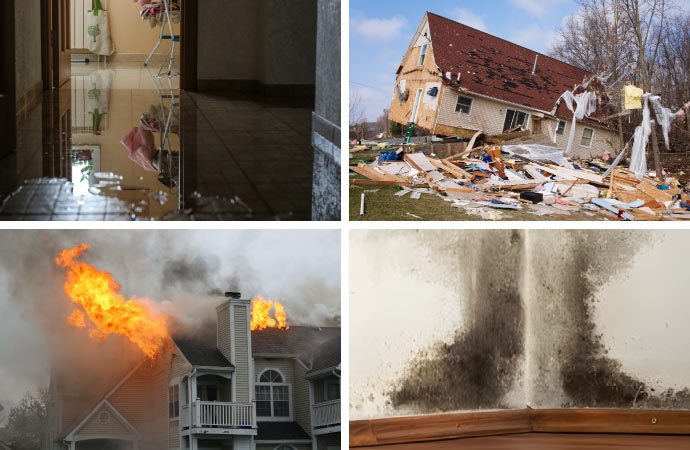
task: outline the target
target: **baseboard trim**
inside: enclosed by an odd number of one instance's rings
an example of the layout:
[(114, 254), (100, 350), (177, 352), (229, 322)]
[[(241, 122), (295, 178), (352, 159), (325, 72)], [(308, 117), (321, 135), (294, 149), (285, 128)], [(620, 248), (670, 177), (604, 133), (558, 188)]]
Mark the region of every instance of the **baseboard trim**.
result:
[[(109, 63), (122, 63), (143, 64), (149, 56), (148, 54), (115, 53), (115, 54), (105, 57), (102, 54), (100, 57), (101, 61), (106, 61)], [(76, 49), (72, 49), (72, 56), (74, 60), (77, 57), (85, 57), (90, 59), (90, 63), (98, 62), (99, 58), (99, 55), (94, 54), (88, 50)], [(154, 66), (162, 64), (167, 64), (168, 62), (169, 53), (156, 53), (151, 60), (150, 65)]]
[(542, 410), (524, 409), (461, 413), (457, 413), (350, 421), (350, 447), (357, 447), (473, 437), (533, 432), (556, 433), (593, 433), (690, 435), (690, 411), (600, 409), (548, 409)]
[(29, 115), (35, 108), (41, 104), (42, 100), (43, 82), (39, 80), (28, 88), (23, 94), (16, 99), (16, 124), (18, 125), (29, 116)]

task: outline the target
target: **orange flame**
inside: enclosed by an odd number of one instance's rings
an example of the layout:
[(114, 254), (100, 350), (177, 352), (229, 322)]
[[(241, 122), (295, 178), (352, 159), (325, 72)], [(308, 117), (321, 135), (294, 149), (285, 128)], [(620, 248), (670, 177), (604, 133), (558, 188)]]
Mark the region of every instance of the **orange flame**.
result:
[(67, 269), (67, 279), (64, 286), (65, 291), (72, 301), (82, 306), (83, 310), (76, 308), (67, 319), (69, 324), (78, 327), (86, 327), (86, 315), (92, 327), (89, 331), (91, 339), (104, 340), (110, 333), (124, 335), (152, 359), (163, 346), (167, 338), (166, 317), (162, 316), (156, 317), (149, 309), (134, 298), (127, 300), (119, 293), (120, 287), (110, 273), (98, 270), (89, 264), (75, 260), (91, 247), (86, 244), (82, 244), (70, 249), (64, 249), (55, 260), (56, 264)]
[[(286, 314), (283, 306), (281, 303), (268, 300), (264, 300), (260, 295), (252, 300), (251, 323), (251, 330), (262, 330), (266, 328), (278, 328), (286, 330), (290, 328), (286, 324)], [(275, 310), (275, 319), (268, 314), (273, 306)]]

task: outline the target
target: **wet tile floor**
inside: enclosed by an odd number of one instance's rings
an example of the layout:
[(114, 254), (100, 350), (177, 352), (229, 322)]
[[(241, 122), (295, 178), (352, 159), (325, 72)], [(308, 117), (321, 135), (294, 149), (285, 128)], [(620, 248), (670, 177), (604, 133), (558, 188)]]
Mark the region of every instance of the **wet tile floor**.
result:
[(113, 68), (74, 67), (71, 81), (58, 93), (46, 96), (42, 104), (18, 128), (18, 151), (12, 159), (0, 160), (3, 173), (10, 173), (12, 180), (0, 207), (0, 220), (310, 220), (313, 161), (313, 152), (310, 142), (312, 104), (303, 101), (261, 100), (248, 96), (213, 93), (188, 93), (178, 91), (178, 78), (158, 77), (140, 66), (123, 65)]

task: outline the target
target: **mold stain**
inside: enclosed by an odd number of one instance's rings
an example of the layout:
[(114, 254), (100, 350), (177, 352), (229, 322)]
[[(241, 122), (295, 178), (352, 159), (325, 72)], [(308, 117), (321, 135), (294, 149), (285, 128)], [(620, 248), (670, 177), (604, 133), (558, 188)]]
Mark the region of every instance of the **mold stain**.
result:
[[(440, 343), (411, 355), (406, 371), (387, 395), (393, 408), (403, 407), (424, 413), (449, 411), (525, 407), (508, 399), (511, 393), (529, 391), (527, 398), (536, 397), (533, 407), (592, 407), (690, 409), (690, 389), (657, 393), (643, 382), (623, 370), (620, 362), (608, 356), (593, 319), (596, 292), (615, 274), (627, 269), (632, 258), (653, 241), (653, 233), (644, 231), (558, 230), (552, 231), (489, 231), (472, 233), (464, 245), (459, 277), (464, 287), (462, 294), (465, 304), (463, 326), (449, 343)], [(531, 339), (527, 339), (526, 322), (533, 326)], [(530, 276), (529, 291), (522, 287)], [(529, 368), (524, 362), (529, 351)], [(528, 379), (530, 386), (521, 386)], [(526, 243), (529, 232), (529, 248)]]

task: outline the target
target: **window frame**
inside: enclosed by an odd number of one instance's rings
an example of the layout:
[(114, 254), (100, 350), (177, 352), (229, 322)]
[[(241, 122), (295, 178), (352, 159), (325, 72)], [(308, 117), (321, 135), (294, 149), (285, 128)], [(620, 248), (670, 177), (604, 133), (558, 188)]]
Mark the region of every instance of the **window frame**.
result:
[[(324, 386), (324, 401), (328, 402), (329, 401), (333, 401), (340, 400), (341, 398), (341, 392), (340, 383), (336, 380), (325, 380), (323, 384)], [(329, 399), (328, 396), (328, 386), (331, 385), (337, 385), (339, 394), (338, 393), (338, 398), (333, 399)]]
[[(564, 136), (565, 134), (565, 129), (567, 125), (565, 120), (559, 120), (557, 124), (557, 126), (555, 134), (558, 136)], [(559, 129), (561, 124), (563, 124), (563, 128), (561, 133), (558, 132)]]
[[(590, 127), (583, 127), (583, 133), (582, 131), (580, 146), (586, 148), (592, 148), (593, 143), (594, 139), (594, 128)], [(585, 138), (584, 134), (586, 130), (591, 130), (591, 134), (589, 140), (589, 145), (584, 145), (583, 143), (583, 139)]]
[(427, 53), (428, 53), (428, 43), (421, 46), (420, 55), (418, 59), (418, 66), (423, 66), (425, 62)]
[[(257, 407), (257, 420), (261, 419), (261, 421), (293, 421), (293, 408), (292, 385), (286, 382), (286, 377), (278, 368), (267, 368), (262, 370), (256, 379), (254, 394), (254, 403), (258, 403), (257, 396), (257, 387), (269, 387), (269, 402), (271, 410), (271, 416), (259, 416)], [(274, 407), (274, 387), (287, 387), (288, 403), (289, 416), (275, 416)], [(282, 382), (260, 382), (261, 378), (266, 371), (274, 371), (280, 375)]]
[[(473, 104), (473, 100), (475, 100), (471, 97), (465, 96), (458, 94), (456, 101), (455, 109), (455, 113), (457, 113), (468, 116), (471, 115)], [(458, 110), (458, 106), (460, 105), (460, 99), (470, 100), (469, 101), (469, 109), (466, 113), (462, 110)]]
[[(175, 384), (173, 385), (169, 385), (168, 390), (168, 405), (169, 421), (179, 420), (180, 416), (180, 405), (179, 388), (179, 384)], [(177, 395), (177, 399), (175, 401), (175, 395)]]
[[(509, 111), (513, 111), (515, 113), (520, 113), (525, 114), (525, 121), (522, 125), (525, 130), (530, 130), (530, 125), (531, 113), (515, 109), (510, 108), (506, 108), (506, 112), (504, 116), (504, 124), (502, 132), (503, 133), (517, 126), (517, 122), (514, 126), (505, 127), (505, 124)], [(516, 117), (514, 114), (513, 119)]]

